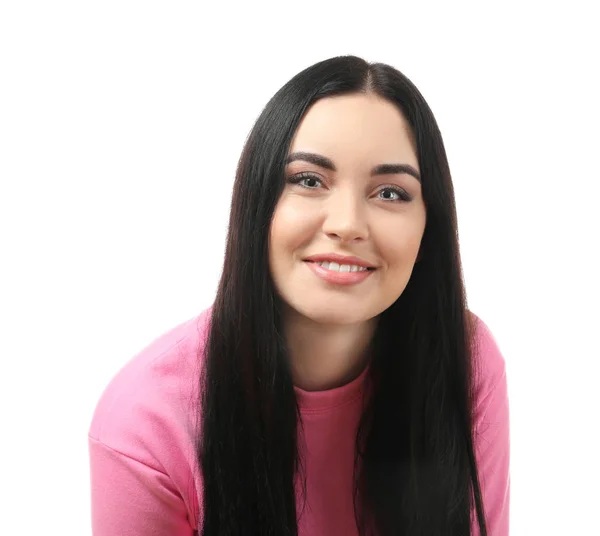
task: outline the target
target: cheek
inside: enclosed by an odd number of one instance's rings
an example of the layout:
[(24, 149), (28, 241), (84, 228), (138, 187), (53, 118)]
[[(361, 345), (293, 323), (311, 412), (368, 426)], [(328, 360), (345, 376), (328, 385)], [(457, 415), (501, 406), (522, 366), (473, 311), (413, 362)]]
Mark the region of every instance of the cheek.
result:
[(388, 264), (391, 269), (398, 269), (403, 270), (408, 266), (414, 264), (418, 254), (423, 234), (421, 228), (408, 232), (400, 233), (393, 237), (388, 236), (388, 240), (379, 242), (378, 246)]
[(281, 250), (285, 249), (285, 245), (288, 241), (286, 234), (286, 228), (290, 227), (286, 223), (285, 215), (279, 208), (275, 213), (271, 224), (270, 233), (270, 246), (273, 256), (278, 254)]
[(277, 207), (272, 220), (270, 232), (271, 247), (273, 252), (290, 252), (300, 248), (309, 241), (312, 235), (313, 221), (308, 212), (295, 204), (290, 202), (282, 201)]

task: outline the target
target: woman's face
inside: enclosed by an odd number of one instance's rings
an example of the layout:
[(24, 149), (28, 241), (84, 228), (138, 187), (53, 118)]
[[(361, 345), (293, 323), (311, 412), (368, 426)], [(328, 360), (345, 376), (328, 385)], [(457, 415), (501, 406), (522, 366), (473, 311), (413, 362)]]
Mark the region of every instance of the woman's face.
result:
[[(426, 222), (426, 212), (419, 179), (411, 174), (411, 169), (419, 177), (418, 161), (411, 131), (400, 111), (391, 103), (373, 95), (348, 95), (318, 100), (309, 110), (299, 125), (292, 143), (286, 168), (286, 185), (276, 207), (270, 229), (269, 264), (277, 291), (291, 310), (318, 323), (348, 324), (366, 321), (378, 315), (395, 302), (407, 285), (417, 258)], [(305, 259), (320, 254), (359, 257), (375, 270), (355, 272), (356, 268), (343, 267), (340, 274), (335, 266), (321, 266)], [(319, 155), (320, 162), (310, 161), (295, 152)], [(405, 166), (394, 170), (391, 165)]]

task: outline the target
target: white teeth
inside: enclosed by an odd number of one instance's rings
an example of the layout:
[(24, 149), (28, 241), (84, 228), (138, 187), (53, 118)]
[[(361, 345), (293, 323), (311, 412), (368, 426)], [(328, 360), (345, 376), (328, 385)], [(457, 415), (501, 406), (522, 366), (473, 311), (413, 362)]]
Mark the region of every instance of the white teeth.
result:
[(345, 264), (340, 266), (338, 263), (324, 261), (326, 262), (317, 262), (317, 264), (328, 270), (332, 271), (345, 272), (350, 272), (365, 271), (368, 269), (365, 267), (360, 267), (356, 265), (349, 265)]

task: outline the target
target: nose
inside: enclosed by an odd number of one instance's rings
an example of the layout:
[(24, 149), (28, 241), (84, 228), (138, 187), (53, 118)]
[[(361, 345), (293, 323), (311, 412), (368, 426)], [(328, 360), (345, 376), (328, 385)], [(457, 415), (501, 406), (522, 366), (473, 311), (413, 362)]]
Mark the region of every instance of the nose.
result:
[(367, 239), (369, 234), (365, 211), (362, 204), (352, 192), (338, 192), (332, 195), (328, 201), (326, 209), (326, 216), (323, 226), (323, 232), (330, 238), (344, 242), (350, 242)]

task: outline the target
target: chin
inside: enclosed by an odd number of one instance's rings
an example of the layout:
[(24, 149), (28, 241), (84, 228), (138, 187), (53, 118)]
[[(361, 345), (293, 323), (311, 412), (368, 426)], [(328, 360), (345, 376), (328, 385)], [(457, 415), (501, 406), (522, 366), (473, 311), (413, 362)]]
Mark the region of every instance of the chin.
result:
[(350, 325), (368, 321), (374, 316), (369, 314), (364, 308), (359, 306), (350, 308), (341, 306), (317, 304), (312, 306), (297, 307), (299, 308), (294, 310), (299, 314), (316, 323), (332, 325)]

